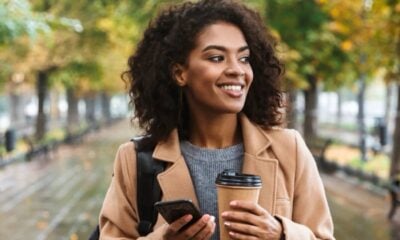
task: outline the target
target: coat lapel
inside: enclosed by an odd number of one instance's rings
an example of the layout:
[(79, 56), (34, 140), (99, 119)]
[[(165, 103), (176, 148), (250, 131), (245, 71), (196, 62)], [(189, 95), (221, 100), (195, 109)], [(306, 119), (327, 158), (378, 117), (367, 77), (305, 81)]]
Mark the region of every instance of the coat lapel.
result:
[(247, 117), (242, 114), (240, 118), (243, 135), (244, 149), (245, 149), (243, 165), (243, 172), (249, 174), (253, 174), (261, 176), (262, 182), (262, 188), (260, 193), (259, 202), (260, 205), (271, 213), (275, 213), (275, 202), (277, 191), (277, 182), (278, 160), (272, 156), (269, 155), (267, 150), (271, 147), (271, 140), (263, 130), (249, 121)]
[(159, 182), (163, 195), (162, 200), (184, 199), (191, 199), (196, 206), (199, 207), (198, 201), (195, 192), (193, 182), (192, 182), (188, 168), (182, 155), (180, 150), (179, 141), (177, 130), (174, 130), (166, 141), (159, 143), (156, 147), (153, 154), (153, 158), (159, 160), (165, 161), (169, 163), (169, 165), (165, 171), (159, 174), (157, 178)]

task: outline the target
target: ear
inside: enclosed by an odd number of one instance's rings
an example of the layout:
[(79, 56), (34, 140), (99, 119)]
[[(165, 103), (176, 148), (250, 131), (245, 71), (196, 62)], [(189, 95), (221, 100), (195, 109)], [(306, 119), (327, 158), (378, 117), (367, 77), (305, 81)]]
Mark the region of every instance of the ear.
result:
[(186, 85), (186, 80), (187, 82), (185, 67), (180, 64), (175, 64), (172, 69), (172, 71), (173, 77), (178, 86), (182, 87)]

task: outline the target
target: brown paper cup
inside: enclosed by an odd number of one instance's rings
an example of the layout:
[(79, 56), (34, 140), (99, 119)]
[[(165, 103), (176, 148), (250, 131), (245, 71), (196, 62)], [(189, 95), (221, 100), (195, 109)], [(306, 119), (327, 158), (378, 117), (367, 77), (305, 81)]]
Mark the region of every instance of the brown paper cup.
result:
[(230, 202), (234, 200), (240, 200), (251, 201), (256, 203), (258, 202), (259, 194), (261, 187), (241, 186), (235, 186), (219, 185), (217, 184), (218, 207), (219, 217), (220, 240), (226, 240), (231, 239), (225, 226), (224, 227), (224, 222), (221, 216), (222, 212), (232, 210), (229, 205)]

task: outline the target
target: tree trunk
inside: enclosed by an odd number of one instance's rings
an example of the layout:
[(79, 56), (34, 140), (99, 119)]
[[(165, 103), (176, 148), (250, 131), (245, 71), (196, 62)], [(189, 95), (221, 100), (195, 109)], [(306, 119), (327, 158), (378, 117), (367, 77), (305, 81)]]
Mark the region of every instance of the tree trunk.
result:
[(18, 128), (23, 127), (24, 121), (24, 113), (23, 94), (21, 94), (21, 90), (22, 84), (25, 79), (25, 75), (21, 73), (14, 73), (10, 75), (10, 81), (9, 79), (10, 85), (9, 97), (10, 107), (10, 118), (11, 128)]
[(110, 97), (106, 92), (102, 92), (101, 95), (101, 102), (102, 110), (103, 120), (107, 123), (109, 123), (111, 120), (110, 102)]
[(397, 86), (397, 105), (396, 109), (397, 109), (396, 113), (395, 124), (395, 128), (393, 136), (392, 155), (391, 161), (390, 176), (394, 176), (398, 174), (400, 174), (400, 127), (400, 83), (398, 83)]
[(48, 77), (49, 71), (47, 70), (42, 70), (44, 71), (39, 71), (37, 75), (37, 83), (38, 107), (38, 112), (36, 122), (36, 127), (35, 138), (38, 140), (42, 140), (45, 135), (46, 132), (47, 118), (44, 108), (45, 101), (48, 93)]
[(337, 108), (336, 119), (337, 127), (340, 127), (342, 120), (343, 113), (342, 112), (343, 95), (342, 89), (339, 89), (337, 92)]
[(287, 95), (288, 100), (286, 101), (288, 102), (287, 115), (288, 128), (294, 129), (298, 129), (297, 114), (298, 116), (297, 103), (297, 91), (295, 90), (290, 90)]
[(90, 94), (86, 96), (84, 100), (85, 100), (86, 109), (85, 116), (86, 121), (90, 124), (95, 123), (96, 119), (95, 115), (96, 111), (96, 97), (94, 94)]
[(392, 100), (393, 92), (392, 83), (387, 83), (386, 87), (385, 104), (385, 110), (384, 117), (386, 125), (388, 125), (389, 122), (391, 117)]
[(17, 127), (17, 128), (22, 126), (22, 121), (24, 118), (24, 114), (22, 102), (22, 98), (19, 94), (14, 91), (12, 91), (9, 96), (10, 100), (10, 112), (11, 110), (10, 119), (11, 127)]
[(366, 143), (367, 135), (365, 123), (365, 106), (364, 108), (365, 100), (365, 92), (366, 88), (365, 75), (362, 75), (359, 82), (359, 90), (357, 98), (358, 106), (358, 112), (357, 119), (359, 135), (359, 145), (361, 157), (362, 162), (367, 160), (367, 148)]
[[(392, 82), (391, 82), (387, 84), (386, 91), (385, 109), (384, 122), (387, 130), (388, 136), (389, 134), (389, 133), (393, 132), (394, 126), (393, 116), (394, 100), (394, 96), (395, 90), (397, 85)], [(390, 146), (392, 142), (389, 136), (388, 137), (388, 145)]]
[(78, 105), (79, 99), (76, 95), (76, 91), (72, 87), (68, 87), (66, 91), (68, 107), (67, 116), (67, 129), (68, 133), (72, 133), (76, 132), (79, 128), (79, 114)]
[(58, 122), (61, 120), (61, 116), (59, 108), (59, 100), (60, 98), (58, 90), (55, 90), (51, 92), (50, 103), (50, 118), (52, 122), (53, 120)]
[(313, 142), (317, 135), (317, 114), (318, 94), (317, 81), (315, 77), (313, 76), (309, 76), (308, 79), (309, 84), (309, 88), (308, 89), (304, 91), (305, 101), (305, 106), (304, 129), (304, 137), (306, 142), (310, 144)]

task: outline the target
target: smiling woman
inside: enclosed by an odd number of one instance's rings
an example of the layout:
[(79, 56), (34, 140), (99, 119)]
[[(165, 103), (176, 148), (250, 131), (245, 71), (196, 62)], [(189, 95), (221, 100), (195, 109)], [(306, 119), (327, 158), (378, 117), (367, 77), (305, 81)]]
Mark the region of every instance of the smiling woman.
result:
[[(283, 94), (280, 89), (283, 67), (275, 54), (275, 43), (258, 14), (239, 2), (228, 0), (201, 0), (197, 2), (188, 2), (165, 9), (148, 27), (134, 54), (128, 60), (129, 69), (122, 76), (129, 85), (129, 92), (138, 122), (148, 136), (142, 140), (139, 151), (153, 150), (153, 160), (165, 162), (166, 169), (156, 177), (162, 192), (162, 200), (190, 199), (201, 210), (202, 217), (190, 226), (186, 227), (192, 216), (187, 214), (169, 224), (159, 215), (151, 233), (141, 237), (138, 230), (137, 185), (136, 153), (131, 142), (120, 146), (114, 165), (114, 176), (104, 202), (100, 217), (101, 239), (219, 239), (220, 226), (227, 230), (231, 239), (334, 239), (332, 222), (323, 187), (313, 158), (299, 134), (294, 131), (281, 128), (282, 122)], [(217, 190), (214, 182), (218, 174), (225, 169), (260, 176), (262, 183), (258, 202), (232, 201), (227, 210), (219, 214), (217, 206)]]
[[(199, 119), (198, 123), (204, 122), (208, 119), (217, 118), (222, 115), (230, 113), (237, 114), (243, 109), (247, 95), (249, 89), (253, 80), (253, 74), (251, 66), (249, 62), (250, 55), (250, 51), (244, 36), (240, 29), (234, 25), (226, 22), (221, 21), (206, 27), (198, 34), (195, 44), (195, 48), (190, 52), (186, 64), (175, 64), (173, 72), (177, 85), (181, 87), (185, 94), (189, 109), (190, 119)], [(235, 125), (230, 127), (234, 129)], [(235, 118), (232, 122), (236, 122)]]

